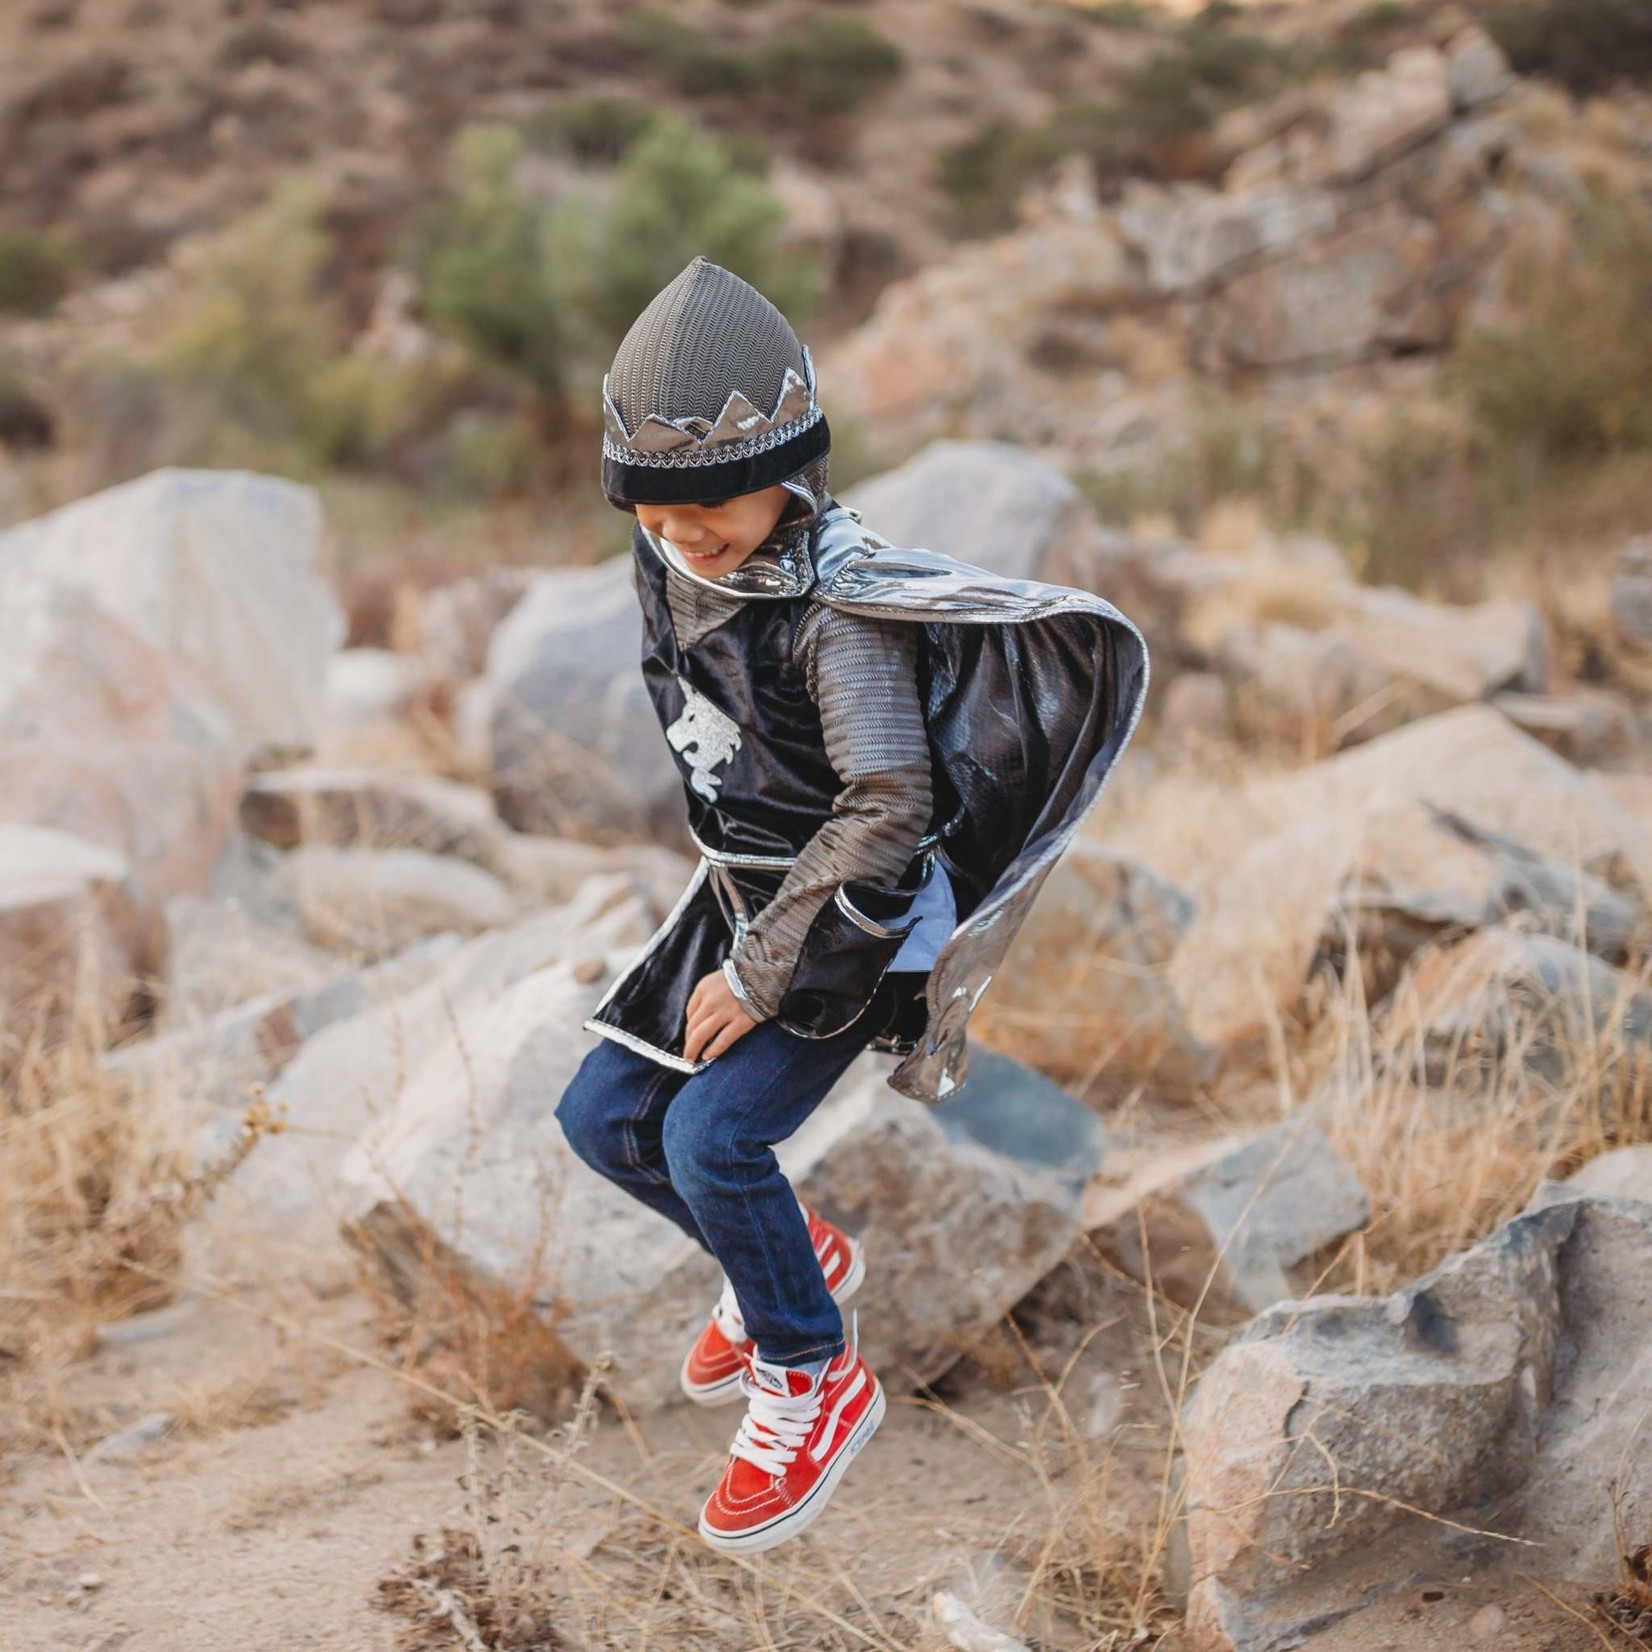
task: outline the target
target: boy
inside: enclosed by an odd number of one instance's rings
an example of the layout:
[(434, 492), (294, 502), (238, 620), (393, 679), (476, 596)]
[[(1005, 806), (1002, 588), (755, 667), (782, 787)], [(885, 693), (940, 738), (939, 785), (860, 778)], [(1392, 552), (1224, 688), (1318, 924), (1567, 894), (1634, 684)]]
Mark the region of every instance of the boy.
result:
[(882, 1387), (843, 1332), (840, 1308), (867, 1272), (858, 1243), (797, 1201), (773, 1156), (868, 1045), (906, 1055), (889, 1082), (908, 1095), (935, 1102), (963, 1082), (965, 1024), (1044, 879), (1135, 729), (1147, 681), (1147, 651), (1131, 622), (1088, 592), (1002, 579), (928, 551), (893, 548), (826, 492), (829, 429), (816, 398), (812, 360), (779, 311), (744, 281), (700, 256), (654, 297), (621, 343), (605, 385), (604, 494), (635, 517), (635, 579), (644, 614), (644, 675), (682, 776), (700, 867), (672, 913), (586, 1023), (604, 1038), (570, 1083), (556, 1114), (575, 1153), (705, 1246), (728, 1282), (680, 1373), (684, 1392), (701, 1404), (748, 1400), (722, 1477), (700, 1514), (700, 1534), (715, 1549), (756, 1552), (788, 1539), (815, 1519), (884, 1413)]

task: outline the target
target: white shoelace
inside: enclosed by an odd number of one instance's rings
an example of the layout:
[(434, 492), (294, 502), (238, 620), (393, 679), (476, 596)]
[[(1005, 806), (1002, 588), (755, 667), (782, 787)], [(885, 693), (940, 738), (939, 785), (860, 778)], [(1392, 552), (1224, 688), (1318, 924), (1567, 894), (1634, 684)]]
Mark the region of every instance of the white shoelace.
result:
[(725, 1278), (723, 1290), (712, 1312), (713, 1319), (719, 1330), (729, 1342), (736, 1344), (746, 1341), (746, 1333), (742, 1314), (731, 1282)]
[[(781, 1477), (803, 1447), (820, 1415), (825, 1388), (824, 1380), (817, 1380), (811, 1390), (799, 1395), (771, 1391), (748, 1375), (742, 1376), (742, 1388), (748, 1396), (748, 1408), (731, 1447), (731, 1453), (774, 1477)], [(788, 1380), (786, 1370), (754, 1359), (753, 1364), (775, 1374), (782, 1385)]]

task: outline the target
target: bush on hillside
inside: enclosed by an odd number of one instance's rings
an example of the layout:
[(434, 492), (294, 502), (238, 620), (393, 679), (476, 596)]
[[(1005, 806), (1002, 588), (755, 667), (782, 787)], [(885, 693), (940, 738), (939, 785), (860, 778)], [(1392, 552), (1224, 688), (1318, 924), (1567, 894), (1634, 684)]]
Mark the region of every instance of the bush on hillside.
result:
[(1652, 81), (1652, 0), (1528, 0), (1502, 9), (1490, 21), (1490, 29), (1517, 73), (1551, 78), (1578, 94), (1598, 93), (1620, 83)]
[(349, 354), (343, 318), (325, 290), (325, 275), (336, 249), (321, 225), (326, 201), (317, 187), (302, 181), (287, 184), (252, 222), (194, 274), (150, 357), (150, 368), (172, 395), (182, 449), (173, 456), (200, 462), (256, 463), (270, 469), (303, 474), (329, 466), (367, 464), (382, 457), (428, 418), (442, 388), (434, 379), (380, 360)]
[(585, 165), (616, 164), (630, 147), (651, 127), (655, 112), (646, 102), (628, 97), (612, 96), (572, 99), (551, 104), (531, 118), (524, 129), (529, 142), (536, 148), (566, 152)]
[(656, 292), (700, 252), (753, 282), (793, 318), (813, 306), (820, 276), (813, 261), (781, 248), (786, 212), (777, 197), (747, 169), (752, 163), (675, 115), (661, 112), (629, 147), (612, 173), (549, 202), (530, 198), (518, 183), (518, 164), (526, 146), (520, 133), (500, 127), (467, 128), (456, 142), (450, 191), (424, 218), (412, 249), (432, 324), (524, 382), (546, 403), (555, 404), (568, 392), (573, 374), (604, 366), (627, 327)]
[(855, 107), (880, 84), (900, 76), (905, 66), (900, 49), (859, 18), (826, 15), (780, 32), (762, 45), (749, 48), (728, 45), (664, 12), (641, 12), (627, 24), (627, 38), (632, 48), (686, 96), (700, 98), (729, 97), (764, 94), (801, 102), (806, 111), (819, 115), (842, 113)]
[(753, 89), (757, 68), (746, 52), (725, 45), (675, 17), (659, 12), (640, 12), (629, 20), (625, 34), (632, 49), (663, 75), (679, 91), (690, 97), (738, 96)]
[(787, 94), (799, 97), (806, 108), (816, 114), (843, 113), (856, 107), (878, 84), (899, 78), (905, 64), (900, 50), (858, 17), (822, 16), (785, 33), (756, 54), (757, 73), (769, 89), (784, 88)]
[(781, 246), (786, 217), (782, 203), (761, 181), (737, 170), (723, 145), (676, 117), (665, 116), (631, 149), (615, 173), (612, 193), (571, 202), (556, 215), (557, 251), (591, 356), (604, 361), (635, 317), (660, 288), (699, 252), (735, 272), (765, 293), (795, 324), (818, 300), (820, 275), (816, 261)]
[(484, 360), (508, 368), (549, 399), (562, 390), (567, 339), (543, 208), (525, 198), (515, 183), (516, 167), (526, 147), (522, 134), (506, 126), (477, 126), (464, 129), (455, 142), (450, 189), (418, 226), (415, 258), (422, 282), (426, 312), (434, 324), (463, 342)]
[(48, 236), (28, 232), (0, 233), (0, 312), (36, 316), (49, 314), (67, 291), (73, 270), (74, 261), (68, 249), (60, 242)]
[(1528, 270), (1521, 295), (1524, 311), (1520, 324), (1470, 337), (1461, 348), (1457, 377), (1488, 443), (1525, 467), (1556, 459), (1594, 458), (1652, 448), (1652, 211), (1620, 203), (1598, 206), (1581, 220), (1570, 254)]

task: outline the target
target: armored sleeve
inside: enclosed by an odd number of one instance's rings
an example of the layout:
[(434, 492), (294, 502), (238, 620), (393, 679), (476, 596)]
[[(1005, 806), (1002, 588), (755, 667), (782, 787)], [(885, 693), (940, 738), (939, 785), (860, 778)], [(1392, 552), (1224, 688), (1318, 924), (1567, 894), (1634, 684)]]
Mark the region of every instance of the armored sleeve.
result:
[(769, 904), (753, 919), (725, 968), (732, 987), (758, 1019), (772, 1019), (793, 975), (805, 935), (819, 910), (846, 879), (892, 882), (906, 869), (931, 820), (932, 806), (930, 755), (917, 685), (918, 631), (912, 624), (854, 616), (822, 605), (812, 608), (799, 626), (796, 644), (810, 694), (819, 709), (827, 757), (843, 785), (834, 800), (832, 817), (809, 839)]

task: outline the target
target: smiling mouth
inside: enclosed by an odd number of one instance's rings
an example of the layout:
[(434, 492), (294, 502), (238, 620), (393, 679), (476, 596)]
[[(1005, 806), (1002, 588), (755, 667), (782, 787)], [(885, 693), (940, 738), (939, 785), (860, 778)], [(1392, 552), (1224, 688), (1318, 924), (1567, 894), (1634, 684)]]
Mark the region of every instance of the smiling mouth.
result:
[(727, 542), (723, 543), (710, 550), (684, 550), (683, 554), (691, 560), (704, 561), (716, 560), (729, 549)]

